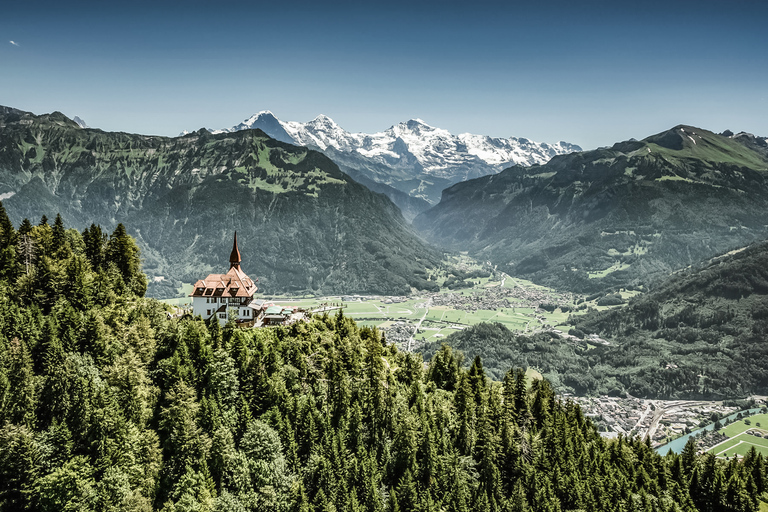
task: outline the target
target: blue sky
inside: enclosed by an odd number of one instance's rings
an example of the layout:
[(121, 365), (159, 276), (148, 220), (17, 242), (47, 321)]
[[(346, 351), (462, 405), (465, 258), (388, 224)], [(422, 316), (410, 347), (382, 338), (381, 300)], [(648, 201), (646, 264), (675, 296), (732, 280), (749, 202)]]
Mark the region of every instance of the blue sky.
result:
[(634, 137), (641, 138), (682, 123), (718, 131), (729, 129), (768, 136), (768, 2), (650, 1), (630, 3), (606, 2), (352, 2), (161, 2), (39, 2), (30, 0), (3, 8), (0, 23), (0, 104), (40, 113), (58, 110), (106, 130), (168, 135), (203, 127), (231, 127), (258, 110), (269, 109), (283, 120), (308, 121), (322, 112), (350, 131), (374, 132), (415, 117), (452, 132), (525, 137), (540, 141), (566, 140), (591, 148)]

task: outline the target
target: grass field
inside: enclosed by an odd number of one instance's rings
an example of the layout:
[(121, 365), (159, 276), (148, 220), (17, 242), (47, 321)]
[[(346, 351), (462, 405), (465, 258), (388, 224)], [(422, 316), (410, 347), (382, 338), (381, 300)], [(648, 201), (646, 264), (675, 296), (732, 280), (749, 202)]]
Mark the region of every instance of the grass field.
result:
[(751, 424), (747, 425), (744, 420), (736, 421), (722, 428), (721, 432), (725, 434), (726, 436), (731, 437), (744, 432), (750, 429), (759, 429), (768, 430), (768, 414), (757, 414), (747, 418)]
[(768, 456), (768, 439), (755, 436), (746, 433), (747, 430), (755, 430), (759, 431), (764, 435), (768, 434), (768, 414), (757, 414), (748, 418), (750, 424), (748, 425), (742, 420), (734, 422), (722, 428), (721, 432), (730, 438), (728, 440), (707, 450), (719, 457), (731, 457), (735, 455), (744, 456), (753, 447), (764, 456)]
[(712, 448), (708, 451), (715, 454), (718, 457), (731, 457), (735, 455), (742, 457), (745, 455), (754, 447), (758, 453), (768, 456), (768, 439), (765, 439), (745, 433), (741, 433)]

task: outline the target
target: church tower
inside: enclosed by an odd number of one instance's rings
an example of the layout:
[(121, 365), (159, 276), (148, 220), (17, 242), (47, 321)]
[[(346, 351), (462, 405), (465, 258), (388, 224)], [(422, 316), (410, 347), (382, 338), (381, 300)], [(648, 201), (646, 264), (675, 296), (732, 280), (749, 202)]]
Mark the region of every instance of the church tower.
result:
[(234, 236), (234, 240), (233, 247), (232, 251), (230, 255), (230, 268), (235, 268), (236, 270), (240, 270), (241, 256), (238, 247), (237, 238), (237, 234), (235, 230)]
[(260, 303), (258, 304), (253, 300), (257, 289), (256, 283), (241, 270), (241, 256), (238, 246), (237, 236), (235, 232), (230, 259), (230, 269), (224, 274), (210, 274), (206, 278), (197, 281), (191, 294), (193, 306), (193, 315), (200, 315), (205, 319), (216, 317), (223, 326), (230, 319), (240, 323), (252, 324), (256, 320), (261, 311)]

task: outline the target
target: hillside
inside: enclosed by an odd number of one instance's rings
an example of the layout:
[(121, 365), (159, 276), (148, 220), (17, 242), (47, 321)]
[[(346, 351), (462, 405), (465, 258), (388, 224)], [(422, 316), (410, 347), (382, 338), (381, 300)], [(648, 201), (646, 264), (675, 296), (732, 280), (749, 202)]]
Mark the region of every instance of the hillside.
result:
[(354, 181), (321, 153), (273, 140), (257, 129), (214, 135), (202, 130), (176, 139), (84, 129), (60, 113), (39, 116), (4, 107), (0, 109), (0, 197), (14, 224), (28, 217), (34, 224), (44, 214), (59, 212), (66, 223), (82, 229), (97, 221), (109, 229), (126, 220), (138, 242), (150, 281), (149, 294), (158, 297), (176, 295), (179, 286), (225, 267), (233, 230), (238, 232), (245, 271), (259, 280), (261, 289), (268, 292), (299, 291), (402, 294), (424, 285), (424, 269), (437, 265), (440, 257), (411, 232), (394, 203)]
[[(572, 317), (570, 334), (560, 336), (552, 332), (524, 335), (512, 332), (500, 324), (479, 324), (445, 338), (445, 343), (471, 357), (482, 356), (487, 373), (498, 378), (509, 365), (535, 367), (560, 390), (580, 394), (630, 394), (640, 398), (701, 399), (742, 398), (751, 394), (768, 395), (768, 347), (764, 342), (768, 327), (768, 242), (762, 242), (672, 275), (653, 290), (635, 297), (626, 306), (603, 311), (592, 310), (585, 315)], [(421, 350), (427, 359), (440, 348), (434, 343)]]
[[(627, 373), (643, 374), (649, 389), (658, 389), (660, 393), (727, 394), (724, 390), (731, 390), (731, 395), (768, 394), (768, 347), (764, 342), (768, 327), (768, 242), (763, 242), (712, 260), (686, 271), (675, 274), (649, 293), (638, 296), (622, 309), (590, 314), (576, 320), (576, 328), (587, 333), (596, 333), (619, 342), (617, 349), (623, 351)], [(644, 370), (629, 368), (633, 363), (640, 367), (652, 358), (656, 364)]]
[(441, 203), (414, 219), (414, 227), (432, 242), (453, 250), (466, 250), (479, 259), (492, 261), (507, 273), (554, 287), (589, 293), (619, 286), (647, 284), (680, 268), (768, 236), (768, 142), (748, 134), (722, 135), (687, 126), (679, 126), (641, 141), (626, 141), (609, 148), (554, 157), (547, 165), (510, 168), (498, 174), (460, 183), (444, 190)]
[[(691, 512), (698, 510), (757, 511), (766, 482), (766, 461), (752, 451), (740, 460), (718, 460), (713, 454), (697, 455), (692, 442), (683, 454), (662, 457), (636, 436), (605, 440), (576, 404), (558, 398), (547, 380), (529, 382), (524, 371), (508, 369), (502, 383), (489, 380), (478, 357), (467, 371), (449, 348), (441, 349), (426, 367), (420, 356), (403, 352), (383, 340), (375, 329), (360, 328), (341, 312), (288, 326), (248, 329), (170, 315), (164, 305), (125, 285), (142, 283), (134, 242), (121, 226), (104, 241), (97, 225), (83, 235), (57, 219), (53, 225), (13, 227), (0, 209), (0, 511), (173, 511), (368, 512), (427, 511), (537, 512), (578, 510)], [(30, 239), (46, 252), (28, 269), (5, 258)], [(126, 274), (104, 253), (132, 267)]]

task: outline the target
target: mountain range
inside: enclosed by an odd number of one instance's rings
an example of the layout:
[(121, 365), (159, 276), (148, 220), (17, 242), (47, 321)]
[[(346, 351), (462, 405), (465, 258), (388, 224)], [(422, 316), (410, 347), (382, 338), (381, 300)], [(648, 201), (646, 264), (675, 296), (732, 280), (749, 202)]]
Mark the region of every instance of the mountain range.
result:
[(546, 163), (553, 156), (582, 150), (579, 146), (562, 141), (555, 144), (539, 143), (523, 138), (497, 138), (466, 133), (454, 135), (443, 129), (433, 127), (418, 118), (400, 123), (380, 132), (371, 134), (347, 132), (327, 116), (321, 115), (306, 123), (282, 121), (268, 111), (261, 111), (229, 129), (213, 130), (212, 133), (230, 133), (242, 130), (258, 128), (277, 140), (322, 151), (354, 178), (377, 182), (422, 200), (403, 208), (402, 199), (386, 188), (379, 188), (403, 209), (407, 217), (414, 208), (425, 209), (438, 202), (442, 189), (454, 183), (477, 177), (496, 173), (512, 165), (529, 165)]
[(18, 225), (23, 218), (35, 219), (60, 213), (66, 224), (82, 229), (95, 222), (110, 231), (119, 223), (124, 223), (141, 246), (145, 272), (150, 276), (149, 294), (156, 297), (177, 296), (179, 287), (209, 273), (226, 269), (233, 232), (237, 230), (244, 270), (260, 282), (259, 287), (267, 293), (292, 292), (407, 294), (413, 288), (434, 287), (426, 279), (426, 271), (440, 263), (440, 255), (414, 235), (396, 206), (382, 194), (374, 193), (342, 172), (328, 157), (316, 151), (274, 140), (259, 129), (213, 134), (205, 130), (174, 138), (108, 132), (84, 128), (59, 112), (40, 116), (7, 107), (0, 107), (0, 197), (12, 221)]
[(695, 127), (681, 125), (640, 141), (625, 141), (608, 148), (553, 157), (546, 165), (516, 166), (496, 174), (459, 183), (445, 190), (439, 204), (415, 218), (414, 227), (431, 242), (452, 250), (465, 251), (478, 258), (492, 261), (506, 272), (558, 288), (590, 293), (613, 287), (646, 284), (673, 271), (746, 244), (768, 238), (768, 141), (749, 134), (715, 133)]
[[(94, 221), (109, 230), (122, 221), (131, 227), (142, 249), (145, 267), (151, 279), (150, 295), (176, 296), (179, 285), (225, 265), (231, 232), (238, 230), (244, 255), (253, 258), (252, 273), (267, 291), (404, 294), (413, 289), (434, 289), (436, 284), (428, 280), (441, 255), (413, 232), (395, 205), (375, 188), (384, 185), (369, 178), (354, 180), (323, 153), (270, 138), (262, 129), (236, 129), (214, 133), (204, 129), (176, 138), (110, 133), (84, 127), (60, 113), (39, 116), (3, 106), (0, 110), (0, 197), (14, 222), (60, 212), (67, 224), (84, 228)], [(502, 271), (556, 288), (591, 293), (629, 286), (644, 287), (676, 270), (768, 236), (768, 140), (748, 134), (716, 133), (682, 124), (641, 141), (631, 140), (593, 151), (557, 155), (544, 164), (520, 166), (456, 184), (444, 190), (440, 203), (417, 216), (412, 227), (430, 243), (495, 263)], [(360, 134), (347, 136), (325, 117), (313, 124), (328, 127), (312, 140), (328, 149), (332, 140), (348, 140), (337, 152), (351, 148)], [(299, 126), (262, 114), (252, 118), (274, 131), (279, 127), (292, 138), (310, 137)], [(431, 133), (433, 142), (447, 133), (415, 122), (391, 129), (402, 141), (406, 129)], [(401, 199), (418, 200), (399, 192)]]

